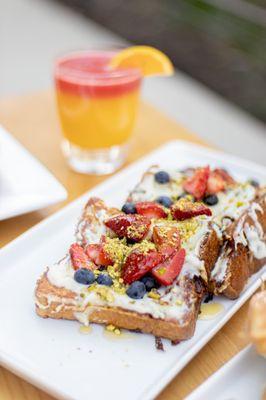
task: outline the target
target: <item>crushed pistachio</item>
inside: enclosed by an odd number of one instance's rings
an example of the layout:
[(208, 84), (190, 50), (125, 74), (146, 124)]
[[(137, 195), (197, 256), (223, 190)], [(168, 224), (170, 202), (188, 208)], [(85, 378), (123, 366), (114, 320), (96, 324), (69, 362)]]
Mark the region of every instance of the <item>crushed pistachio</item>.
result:
[(120, 281), (116, 279), (116, 280), (113, 281), (113, 287), (114, 291), (118, 293), (119, 294), (124, 294), (126, 291), (126, 287), (123, 283), (123, 279), (122, 282), (118, 282)]
[(127, 233), (128, 237), (140, 238), (141, 239), (146, 229), (146, 226), (143, 224), (136, 225), (132, 224), (127, 229)]
[(109, 332), (111, 332), (115, 334), (116, 335), (120, 335), (121, 333), (120, 329), (111, 324), (108, 325), (104, 328)]
[(114, 296), (110, 288), (105, 286), (100, 286), (96, 284), (93, 284), (87, 289), (90, 293), (90, 291), (94, 291), (99, 297), (105, 301), (109, 302), (113, 302), (114, 300)]
[(200, 223), (199, 224), (200, 219), (194, 218), (186, 220), (182, 221), (179, 221), (177, 224), (177, 228), (179, 229), (180, 235), (183, 241), (184, 241), (188, 240), (191, 236), (195, 234), (198, 228)]
[(110, 324), (108, 325), (107, 325), (105, 329), (110, 332), (113, 332), (116, 328), (114, 325)]
[(157, 271), (159, 275), (163, 275), (166, 271), (166, 268), (164, 267), (162, 267), (156, 270)]
[(168, 302), (160, 299), (159, 302), (160, 305), (164, 306), (170, 304)]
[(156, 300), (160, 299), (160, 295), (157, 291), (153, 290), (152, 290), (148, 293), (148, 297), (149, 297)]
[(94, 291), (96, 287), (96, 283), (94, 283), (90, 285), (87, 289), (88, 292)]
[(112, 238), (108, 238), (107, 236), (106, 241), (106, 242), (104, 246), (104, 249), (106, 252), (114, 262), (114, 263), (118, 265), (122, 265), (125, 258), (129, 251), (129, 249), (127, 245), (126, 244), (126, 239)]
[(131, 250), (137, 250), (144, 254), (146, 254), (151, 250), (155, 250), (156, 248), (155, 244), (147, 240), (143, 240), (142, 242), (134, 244), (131, 248)]

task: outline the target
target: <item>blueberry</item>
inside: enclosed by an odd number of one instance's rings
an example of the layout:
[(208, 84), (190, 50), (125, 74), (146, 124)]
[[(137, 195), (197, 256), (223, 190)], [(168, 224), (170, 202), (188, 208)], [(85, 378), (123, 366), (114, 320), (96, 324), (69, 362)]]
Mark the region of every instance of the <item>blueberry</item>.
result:
[(95, 276), (93, 272), (87, 269), (83, 268), (81, 268), (76, 271), (74, 275), (74, 280), (79, 283), (82, 284), (88, 285), (93, 283), (95, 280)]
[(156, 200), (156, 202), (162, 205), (167, 208), (170, 208), (173, 203), (173, 202), (170, 197), (166, 196), (159, 196)]
[(126, 291), (127, 295), (132, 298), (135, 299), (142, 299), (144, 296), (146, 292), (146, 288), (144, 283), (139, 281), (135, 281), (130, 285)]
[(158, 171), (159, 172), (155, 173), (155, 176), (154, 177), (156, 182), (161, 184), (165, 184), (169, 182), (170, 181), (170, 177), (168, 173), (165, 171)]
[(210, 206), (216, 205), (218, 202), (219, 201), (217, 195), (213, 194), (214, 195), (209, 195), (207, 196), (203, 199), (204, 203)]
[(259, 187), (259, 185), (260, 185), (258, 181), (254, 179), (250, 179), (248, 182), (254, 187), (257, 188), (255, 187)]
[(122, 208), (122, 211), (127, 214), (135, 214), (136, 212), (136, 208), (134, 204), (130, 202), (128, 202), (124, 204)]
[(96, 278), (98, 284), (100, 285), (111, 286), (113, 284), (113, 280), (112, 279), (109, 275), (105, 274), (100, 274), (99, 276), (98, 274), (97, 280)]
[(146, 288), (146, 292), (147, 290), (148, 292), (155, 288), (158, 288), (159, 285), (158, 284), (154, 278), (150, 276), (144, 276), (141, 280), (144, 284)]

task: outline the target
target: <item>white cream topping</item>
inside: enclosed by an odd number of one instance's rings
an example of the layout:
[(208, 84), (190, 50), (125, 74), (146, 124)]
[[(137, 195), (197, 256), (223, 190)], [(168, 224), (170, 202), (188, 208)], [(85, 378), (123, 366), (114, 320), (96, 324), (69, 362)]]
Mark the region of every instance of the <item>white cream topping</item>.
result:
[(204, 265), (204, 261), (200, 260), (200, 249), (204, 236), (210, 232), (209, 221), (210, 223), (210, 217), (201, 216), (196, 218), (199, 222), (199, 226), (195, 234), (190, 237), (187, 241), (182, 242), (182, 247), (185, 248), (186, 252), (185, 262), (183, 266), (181, 271), (180, 276), (187, 275), (192, 276), (202, 276), (204, 280), (206, 277), (206, 273)]
[(243, 244), (245, 247), (248, 244), (244, 233), (243, 225), (246, 218), (246, 215), (243, 215), (239, 220), (233, 233), (233, 236), (235, 248), (237, 248), (238, 243), (239, 244)]
[[(258, 220), (257, 212), (264, 213), (262, 208), (257, 202), (252, 202), (249, 206), (247, 213), (241, 216), (234, 231), (233, 235), (235, 247), (236, 249), (238, 244), (242, 244), (249, 247), (249, 249), (253, 255), (257, 259), (262, 259), (266, 257), (266, 246), (264, 234), (262, 227)], [(212, 279), (218, 282), (222, 282), (226, 274), (227, 264), (228, 260), (225, 254), (222, 252), (216, 263), (211, 275)], [(245, 223), (248, 214), (254, 225), (250, 225), (249, 223)]]
[(58, 263), (56, 263), (50, 267), (49, 268), (47, 273), (47, 277), (50, 282), (51, 283), (56, 286), (65, 288), (73, 292), (78, 293), (80, 292), (80, 287), (81, 285), (74, 280), (74, 274), (75, 272), (72, 266), (71, 261), (69, 257), (66, 257), (63, 259)]
[(210, 207), (212, 211), (213, 215), (213, 219), (219, 226), (223, 226), (223, 220), (224, 216), (229, 217), (234, 220), (238, 219), (242, 214), (249, 206), (251, 201), (255, 198), (255, 189), (252, 185), (248, 184), (237, 184), (225, 192), (221, 192), (217, 194), (219, 200), (217, 205)]
[[(237, 184), (228, 189), (226, 192), (221, 192), (217, 194), (219, 200), (217, 204), (210, 207), (213, 215), (213, 221), (217, 223), (219, 227), (223, 225), (222, 219), (227, 216), (235, 220), (239, 218), (245, 209), (246, 210), (249, 206), (251, 201), (255, 198), (256, 190), (251, 184), (245, 183), (243, 184)], [(185, 175), (175, 170), (167, 169), (163, 169), (170, 174), (171, 179), (169, 183), (163, 184), (157, 183), (154, 178), (154, 174), (162, 168), (156, 167), (152, 167), (146, 174), (143, 179), (132, 192), (131, 195), (133, 201), (140, 201), (155, 200), (158, 196), (165, 195), (171, 197), (176, 197), (183, 193), (182, 184), (182, 179)]]
[(183, 174), (182, 174), (176, 170), (166, 170), (169, 174), (171, 179), (169, 183), (163, 184), (157, 183), (154, 178), (155, 173), (161, 170), (159, 167), (154, 166), (147, 172), (143, 179), (135, 188), (132, 192), (130, 196), (134, 202), (155, 200), (158, 197), (163, 195), (171, 197), (173, 196), (177, 196), (183, 193), (182, 185), (180, 185), (180, 181), (182, 180)]
[(233, 235), (235, 243), (235, 248), (240, 243), (246, 246), (248, 245), (250, 250), (253, 254), (255, 258), (260, 259), (266, 257), (266, 247), (264, 233), (261, 225), (258, 220), (257, 212), (264, 213), (262, 208), (257, 202), (251, 203), (247, 213), (248, 217), (250, 217), (252, 221), (253, 225), (251, 225), (245, 221), (247, 216), (244, 214), (239, 220)]
[(83, 237), (85, 237), (87, 243), (99, 243), (101, 236), (106, 234), (107, 230), (107, 229), (103, 222), (109, 217), (108, 213), (105, 209), (101, 209), (96, 212), (93, 221), (94, 222), (87, 225), (86, 220), (82, 221), (78, 226), (78, 230), (76, 236), (78, 242), (82, 241)]
[(222, 252), (215, 264), (215, 266), (212, 271), (211, 274), (211, 279), (215, 280), (217, 282), (223, 282), (225, 278), (227, 269), (227, 265), (228, 261), (227, 254), (225, 254)]
[(266, 257), (266, 246), (265, 242), (261, 239), (258, 232), (256, 228), (247, 224), (245, 224), (244, 229), (247, 240), (249, 244), (249, 248), (253, 254), (256, 259), (262, 259)]
[[(87, 286), (77, 283), (73, 278), (74, 272), (70, 265), (69, 260), (66, 259), (59, 264), (56, 264), (51, 267), (48, 272), (48, 278), (51, 284), (59, 287), (63, 287), (77, 294), (79, 299), (75, 301), (79, 310), (76, 315), (78, 320), (83, 323), (88, 320), (88, 313), (91, 308), (86, 308), (89, 303), (92, 306), (99, 306), (118, 307), (143, 314), (149, 314), (156, 318), (164, 318), (180, 320), (184, 317), (188, 309), (188, 305), (183, 302), (183, 291), (181, 287), (174, 285), (171, 287), (163, 287), (160, 292), (161, 296), (161, 301), (169, 301), (169, 304), (161, 304), (146, 295), (145, 295), (143, 299), (133, 300), (125, 294), (120, 294), (114, 291), (112, 288), (104, 287), (108, 292), (108, 300), (105, 299), (96, 292), (98, 291), (87, 291)], [(169, 290), (176, 294), (169, 300), (169, 293), (166, 297), (166, 295)], [(51, 297), (49, 301), (53, 301)], [(178, 300), (180, 304), (177, 305)]]
[(253, 202), (250, 206), (248, 213), (251, 218), (253, 221), (256, 229), (260, 237), (263, 237), (263, 230), (258, 220), (257, 213), (256, 211), (258, 211), (261, 213), (263, 213), (263, 210), (261, 206), (257, 203)]

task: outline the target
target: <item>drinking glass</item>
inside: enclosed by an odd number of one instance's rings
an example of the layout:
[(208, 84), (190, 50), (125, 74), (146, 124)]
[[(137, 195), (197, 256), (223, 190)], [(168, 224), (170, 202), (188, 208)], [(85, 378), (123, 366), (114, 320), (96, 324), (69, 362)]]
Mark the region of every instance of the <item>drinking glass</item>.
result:
[(113, 50), (87, 51), (71, 53), (57, 60), (55, 68), (55, 82), (58, 111), (64, 139), (62, 145), (63, 151), (71, 168), (78, 172), (92, 174), (107, 174), (113, 172), (122, 165), (127, 154), (129, 140), (132, 134), (136, 118), (139, 102), (142, 77), (140, 72), (137, 68), (123, 69), (110, 69), (109, 64), (111, 59), (117, 52)]

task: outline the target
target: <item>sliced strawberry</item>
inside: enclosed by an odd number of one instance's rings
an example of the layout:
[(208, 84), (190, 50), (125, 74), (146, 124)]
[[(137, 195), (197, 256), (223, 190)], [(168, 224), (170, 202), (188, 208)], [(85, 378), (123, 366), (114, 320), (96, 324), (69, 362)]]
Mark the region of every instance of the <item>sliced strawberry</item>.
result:
[(105, 221), (105, 225), (116, 233), (119, 238), (125, 237), (136, 242), (138, 242), (144, 239), (148, 232), (150, 224), (150, 220), (146, 217), (141, 215), (133, 214), (119, 214), (119, 215), (112, 217)]
[(139, 202), (135, 204), (136, 209), (138, 214), (145, 216), (150, 219), (157, 218), (155, 219), (163, 218), (167, 217), (167, 214), (163, 207), (158, 204), (154, 202), (144, 201), (146, 202)]
[(175, 251), (179, 249), (181, 243), (179, 231), (176, 227), (170, 226), (155, 226), (153, 229), (153, 233), (152, 237), (155, 244), (159, 252), (166, 258), (172, 255)]
[(219, 192), (224, 190), (226, 186), (226, 183), (222, 177), (222, 176), (213, 171), (212, 171), (209, 176), (207, 184), (207, 188), (206, 192), (209, 194), (215, 194)]
[(173, 218), (179, 221), (185, 220), (194, 217), (201, 215), (205, 215), (210, 216), (212, 215), (212, 211), (208, 207), (201, 203), (194, 203), (190, 201), (183, 199), (182, 199), (177, 202), (171, 207), (171, 213)]
[(193, 175), (192, 176), (187, 178), (183, 184), (183, 189), (188, 193), (194, 196), (196, 198), (195, 199), (199, 200), (203, 198), (206, 192), (207, 187), (207, 183), (210, 172), (210, 169), (208, 165), (207, 167), (196, 169)]
[(94, 262), (97, 266), (108, 266), (113, 264), (113, 261), (104, 249), (104, 248), (103, 244), (89, 244), (86, 248), (86, 253), (90, 260)]
[(226, 189), (227, 186), (235, 183), (234, 179), (224, 170), (222, 169), (215, 169), (210, 173), (207, 184), (207, 190), (206, 190), (208, 194), (215, 194)]
[(69, 251), (73, 267), (76, 270), (82, 268), (86, 268), (92, 270), (96, 268), (95, 264), (89, 260), (89, 259), (83, 248), (83, 247), (76, 243), (75, 243), (70, 246), (70, 247)]
[(184, 263), (185, 259), (186, 251), (182, 247), (179, 251), (175, 252), (173, 256), (172, 256), (162, 263), (153, 268), (151, 272), (152, 274), (156, 279), (159, 283), (165, 286), (171, 285), (175, 279), (179, 274), (180, 273)]
[(215, 168), (213, 172), (217, 175), (218, 175), (223, 178), (223, 179), (228, 185), (236, 183), (235, 182), (235, 181), (228, 172), (224, 169), (220, 168)]
[(130, 284), (135, 281), (139, 279), (152, 269), (162, 261), (162, 257), (159, 252), (155, 250), (151, 250), (146, 253), (142, 253), (136, 249), (131, 252), (127, 257), (123, 268), (122, 275), (123, 280), (126, 284)]

